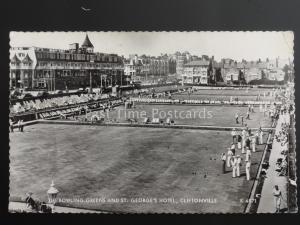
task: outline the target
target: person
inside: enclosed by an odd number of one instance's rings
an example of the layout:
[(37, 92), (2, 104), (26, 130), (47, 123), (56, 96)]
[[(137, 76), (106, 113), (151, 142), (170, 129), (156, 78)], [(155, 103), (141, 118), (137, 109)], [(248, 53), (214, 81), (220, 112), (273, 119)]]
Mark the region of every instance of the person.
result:
[(233, 154), (230, 148), (228, 148), (227, 157), (227, 167), (231, 167), (230, 161), (233, 155)]
[(246, 147), (246, 151), (245, 162), (247, 162), (247, 161), (251, 160), (251, 152), (249, 147)]
[(263, 132), (261, 126), (259, 128), (259, 144), (262, 145), (263, 143)]
[(236, 124), (240, 123), (239, 122), (239, 116), (237, 112), (235, 115)]
[(274, 114), (272, 110), (270, 113), (270, 115), (272, 123), (274, 122)]
[(251, 160), (247, 160), (249, 161), (246, 161), (246, 178), (248, 182), (250, 180), (250, 176), (251, 164)]
[(237, 165), (237, 161), (236, 156), (233, 156), (231, 159), (230, 164), (231, 162), (232, 170), (232, 178), (235, 178), (236, 176)]
[(245, 163), (246, 161), (246, 178), (249, 182), (250, 179), (250, 175), (251, 161), (251, 152), (249, 147), (247, 147), (246, 150)]
[(240, 177), (240, 167), (242, 163), (242, 159), (239, 154), (238, 156), (237, 154), (236, 159), (237, 159), (236, 168), (236, 173), (237, 177)]
[(235, 150), (235, 145), (236, 144), (232, 143), (230, 148), (234, 156), (235, 154), (236, 151)]
[(233, 128), (231, 133), (233, 141), (234, 144), (236, 139), (236, 133), (237, 135), (236, 130), (237, 129)]
[(240, 116), (241, 120), (241, 124), (244, 125), (244, 116), (242, 115)]
[(251, 111), (247, 110), (247, 114), (246, 119), (250, 120), (250, 112)]
[(251, 139), (252, 149), (253, 152), (256, 152), (256, 137), (254, 134)]
[(226, 153), (222, 153), (221, 157), (222, 163), (222, 171), (224, 175), (226, 172)]
[(254, 105), (252, 103), (251, 108), (251, 112), (255, 113), (254, 112)]
[(242, 148), (242, 137), (239, 133), (237, 136), (237, 140), (238, 144), (237, 142), (237, 148), (240, 149)]
[(278, 186), (279, 185), (275, 185), (273, 190), (273, 194), (274, 198), (276, 211), (275, 211), (276, 213), (280, 212), (280, 208), (281, 204), (282, 194)]
[(18, 120), (18, 129), (20, 132), (21, 128), (20, 130), (21, 120)]
[(242, 154), (246, 153), (245, 152), (246, 142), (246, 132), (245, 127), (242, 131)]
[(250, 150), (250, 146), (251, 140), (250, 142), (250, 137), (249, 135), (246, 139), (246, 148), (249, 148)]
[(12, 119), (10, 119), (10, 130), (13, 134), (14, 130), (14, 127)]
[(23, 132), (24, 127), (23, 120), (20, 120), (20, 131)]

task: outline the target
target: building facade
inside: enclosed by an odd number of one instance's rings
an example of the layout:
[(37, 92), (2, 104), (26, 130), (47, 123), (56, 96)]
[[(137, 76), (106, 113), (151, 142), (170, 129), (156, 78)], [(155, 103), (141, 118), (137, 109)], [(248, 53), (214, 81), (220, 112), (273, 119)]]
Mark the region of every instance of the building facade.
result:
[(78, 43), (70, 44), (69, 49), (65, 50), (33, 47), (13, 47), (10, 51), (11, 56), (10, 67), (10, 88), (16, 88), (39, 89), (45, 89), (51, 91), (57, 90), (74, 89), (89, 87), (91, 82), (93, 87), (106, 87), (116, 85), (122, 85), (126, 82), (124, 74), (124, 66), (121, 57), (115, 54), (95, 53), (93, 45), (89, 39), (87, 34), (84, 41), (80, 48)]
[(182, 81), (183, 83), (192, 84), (208, 84), (209, 76), (209, 68), (210, 62), (206, 60), (197, 60), (199, 61), (194, 61), (184, 64), (184, 68), (182, 76)]

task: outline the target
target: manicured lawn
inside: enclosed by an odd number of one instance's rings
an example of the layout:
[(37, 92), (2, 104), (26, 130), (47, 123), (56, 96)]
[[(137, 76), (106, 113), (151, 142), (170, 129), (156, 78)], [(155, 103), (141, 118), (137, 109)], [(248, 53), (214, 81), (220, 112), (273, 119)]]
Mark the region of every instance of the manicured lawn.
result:
[(247, 107), (227, 106), (204, 106), (182, 105), (158, 105), (136, 104), (135, 108), (126, 110), (123, 106), (118, 107), (108, 113), (93, 112), (88, 114), (88, 118), (95, 114), (97, 114), (101, 116), (105, 116), (106, 119), (116, 119), (120, 122), (125, 122), (129, 118), (133, 119), (134, 118), (138, 120), (139, 122), (143, 122), (145, 117), (154, 118), (160, 118), (166, 121), (168, 114), (171, 115), (170, 118), (173, 118), (176, 124), (183, 124), (205, 126), (237, 127), (241, 127), (242, 123), (236, 124), (235, 119), (235, 113), (237, 113), (244, 116), (244, 123), (247, 123), (250, 128), (258, 128), (260, 122), (262, 127), (271, 127), (270, 119), (266, 113), (265, 117), (264, 114), (260, 112), (258, 107), (255, 107), (255, 112), (250, 114), (250, 120), (246, 120)]
[[(113, 211), (132, 212), (162, 212), (185, 213), (226, 212), (237, 213), (243, 211), (245, 204), (240, 202), (241, 197), (244, 201), (249, 195), (253, 181), (245, 181), (245, 165), (243, 164), (240, 178), (231, 178), (231, 169), (227, 174), (222, 174), (220, 156), (230, 144), (232, 140), (229, 132), (223, 131), (214, 131), (178, 129), (150, 128), (104, 127), (81, 125), (69, 125), (37, 124), (25, 128), (25, 133), (17, 132), (10, 134), (10, 197), (24, 197), (26, 192), (31, 191), (35, 194), (32, 197), (47, 201), (46, 191), (48, 191), (52, 178), (60, 192), (59, 198), (126, 198), (128, 202), (120, 203), (78, 203), (74, 202), (70, 205), (87, 208)], [(174, 198), (176, 203), (133, 203), (129, 201), (133, 198)], [(263, 146), (259, 146), (258, 151), (253, 154), (252, 177), (255, 176), (262, 153)], [(183, 198), (205, 198), (216, 199), (217, 203), (184, 203), (179, 200)], [(225, 107), (218, 110), (223, 111)]]

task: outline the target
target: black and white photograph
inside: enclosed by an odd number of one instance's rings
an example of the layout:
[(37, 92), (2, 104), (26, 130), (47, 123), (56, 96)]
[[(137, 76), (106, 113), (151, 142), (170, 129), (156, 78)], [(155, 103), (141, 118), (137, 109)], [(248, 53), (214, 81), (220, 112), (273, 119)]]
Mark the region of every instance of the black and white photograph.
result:
[(265, 214), (297, 213), (295, 109), (294, 31), (168, 31), (147, 32), (115, 31), (48, 32), (10, 31), (9, 73), (9, 213), (159, 213), (193, 213), (197, 214), (214, 213)]

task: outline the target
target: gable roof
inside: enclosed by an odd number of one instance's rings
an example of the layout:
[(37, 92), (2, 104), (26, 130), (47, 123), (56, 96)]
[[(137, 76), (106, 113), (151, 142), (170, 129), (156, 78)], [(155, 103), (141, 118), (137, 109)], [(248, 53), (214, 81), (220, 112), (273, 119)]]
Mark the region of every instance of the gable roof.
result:
[(31, 58), (30, 58), (28, 54), (27, 53), (25, 57), (22, 61), (22, 63), (32, 63), (33, 62)]
[(11, 60), (11, 63), (20, 63), (21, 62), (19, 58), (18, 60), (18, 56), (17, 58), (16, 53)]

